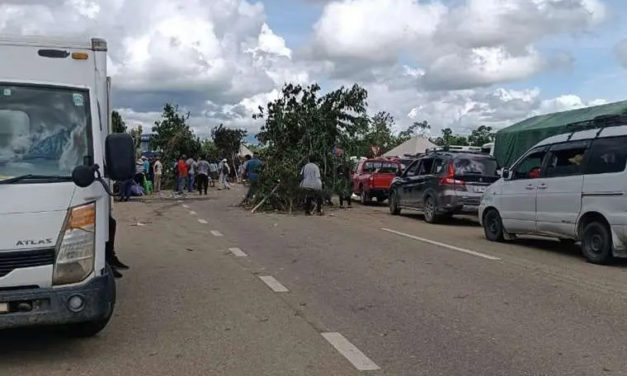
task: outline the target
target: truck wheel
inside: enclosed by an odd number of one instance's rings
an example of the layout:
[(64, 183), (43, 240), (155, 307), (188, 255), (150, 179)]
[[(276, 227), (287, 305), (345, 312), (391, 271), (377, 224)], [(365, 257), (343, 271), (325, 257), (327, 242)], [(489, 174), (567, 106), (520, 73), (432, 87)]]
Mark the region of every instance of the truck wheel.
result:
[(436, 203), (434, 197), (432, 196), (427, 196), (424, 203), (424, 208), (423, 212), (425, 221), (428, 223), (436, 223), (438, 219)]
[(583, 255), (587, 260), (588, 262), (596, 264), (607, 264), (612, 258), (612, 241), (609, 229), (606, 224), (599, 221), (593, 221), (585, 226), (584, 228), (581, 245)]
[[(93, 321), (71, 324), (70, 324), (65, 327), (65, 331), (69, 336), (73, 337), (86, 338), (95, 336), (107, 326), (113, 315), (116, 299), (116, 291), (115, 282), (112, 277), (112, 282), (109, 287), (111, 290), (112, 298), (109, 304), (108, 310), (102, 318)], [(112, 270), (107, 265), (107, 272), (112, 274)]]
[(399, 206), (399, 202), (398, 193), (395, 189), (390, 192), (389, 203), (390, 213), (393, 215), (400, 215), (401, 213), (401, 209)]
[(368, 193), (362, 188), (360, 196), (360, 201), (362, 205), (366, 205), (370, 204), (371, 200)]
[(484, 215), (483, 222), (484, 232), (487, 239), (491, 241), (495, 241), (500, 242), (504, 241), (504, 234), (502, 222), (501, 218), (497, 210), (493, 209), (489, 209)]

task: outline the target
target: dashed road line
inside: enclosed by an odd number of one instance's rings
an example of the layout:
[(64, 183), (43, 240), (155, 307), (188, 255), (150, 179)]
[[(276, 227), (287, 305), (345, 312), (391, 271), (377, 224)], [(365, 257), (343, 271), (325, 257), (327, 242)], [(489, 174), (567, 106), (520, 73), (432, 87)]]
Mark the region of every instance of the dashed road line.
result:
[(269, 287), (275, 292), (281, 293), (285, 292), (289, 292), (289, 290), (273, 277), (271, 276), (259, 276), (260, 279)]
[(182, 207), (186, 209), (189, 209), (189, 205), (183, 204)]
[(240, 248), (229, 248), (229, 250), (234, 256), (239, 257), (247, 257), (247, 254), (243, 252)]
[(416, 236), (408, 234), (394, 230), (386, 228), (380, 228), (384, 231), (395, 234), (426, 243), (434, 245), (452, 250), (463, 253), (490, 260), (495, 261), (501, 260), (500, 258), (486, 254), (463, 248), (447, 244)]
[(320, 333), (324, 338), (359, 371), (372, 371), (381, 369), (377, 365), (355, 346), (342, 335), (340, 333), (332, 332), (327, 333)]
[(194, 216), (198, 214), (194, 211), (189, 211), (189, 214)]
[(198, 219), (198, 222), (202, 224), (208, 224), (208, 221), (207, 221), (203, 219)]
[(223, 235), (223, 234), (216, 230), (212, 230), (211, 233), (213, 236), (218, 237), (222, 237)]

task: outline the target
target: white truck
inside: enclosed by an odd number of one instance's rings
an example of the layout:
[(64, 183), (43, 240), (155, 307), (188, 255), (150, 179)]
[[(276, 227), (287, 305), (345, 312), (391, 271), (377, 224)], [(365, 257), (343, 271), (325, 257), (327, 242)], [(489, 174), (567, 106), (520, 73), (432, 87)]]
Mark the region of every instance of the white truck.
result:
[(13, 38), (1, 37), (0, 42), (0, 180), (0, 329), (42, 325), (63, 325), (73, 334), (84, 336), (94, 335), (104, 328), (112, 315), (115, 302), (115, 282), (105, 259), (106, 248), (112, 246), (114, 234), (110, 234), (111, 199), (108, 193), (110, 180), (127, 180), (133, 175), (134, 148), (129, 135), (110, 134), (110, 82), (107, 76), (107, 42), (96, 38), (79, 41), (21, 37)]

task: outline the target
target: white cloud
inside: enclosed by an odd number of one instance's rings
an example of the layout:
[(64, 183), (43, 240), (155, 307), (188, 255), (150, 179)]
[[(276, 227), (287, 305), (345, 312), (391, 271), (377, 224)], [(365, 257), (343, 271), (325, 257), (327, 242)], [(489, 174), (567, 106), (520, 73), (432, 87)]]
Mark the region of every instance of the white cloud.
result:
[(615, 54), (618, 59), (620, 64), (624, 67), (627, 68), (627, 39), (624, 39), (619, 42), (616, 45), (614, 49)]

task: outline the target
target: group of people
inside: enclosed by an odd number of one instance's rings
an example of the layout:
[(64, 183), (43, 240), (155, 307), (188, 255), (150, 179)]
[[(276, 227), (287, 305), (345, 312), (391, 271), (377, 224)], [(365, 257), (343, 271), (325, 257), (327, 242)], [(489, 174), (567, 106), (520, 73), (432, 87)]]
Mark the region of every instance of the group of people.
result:
[(219, 162), (208, 162), (205, 157), (189, 158), (185, 155), (181, 155), (178, 161), (174, 162), (175, 186), (174, 191), (182, 195), (186, 191), (191, 193), (198, 189), (200, 195), (207, 195), (208, 187), (214, 187), (217, 179), (223, 188), (219, 189), (231, 189), (229, 181), (230, 167), (226, 158), (223, 159)]

